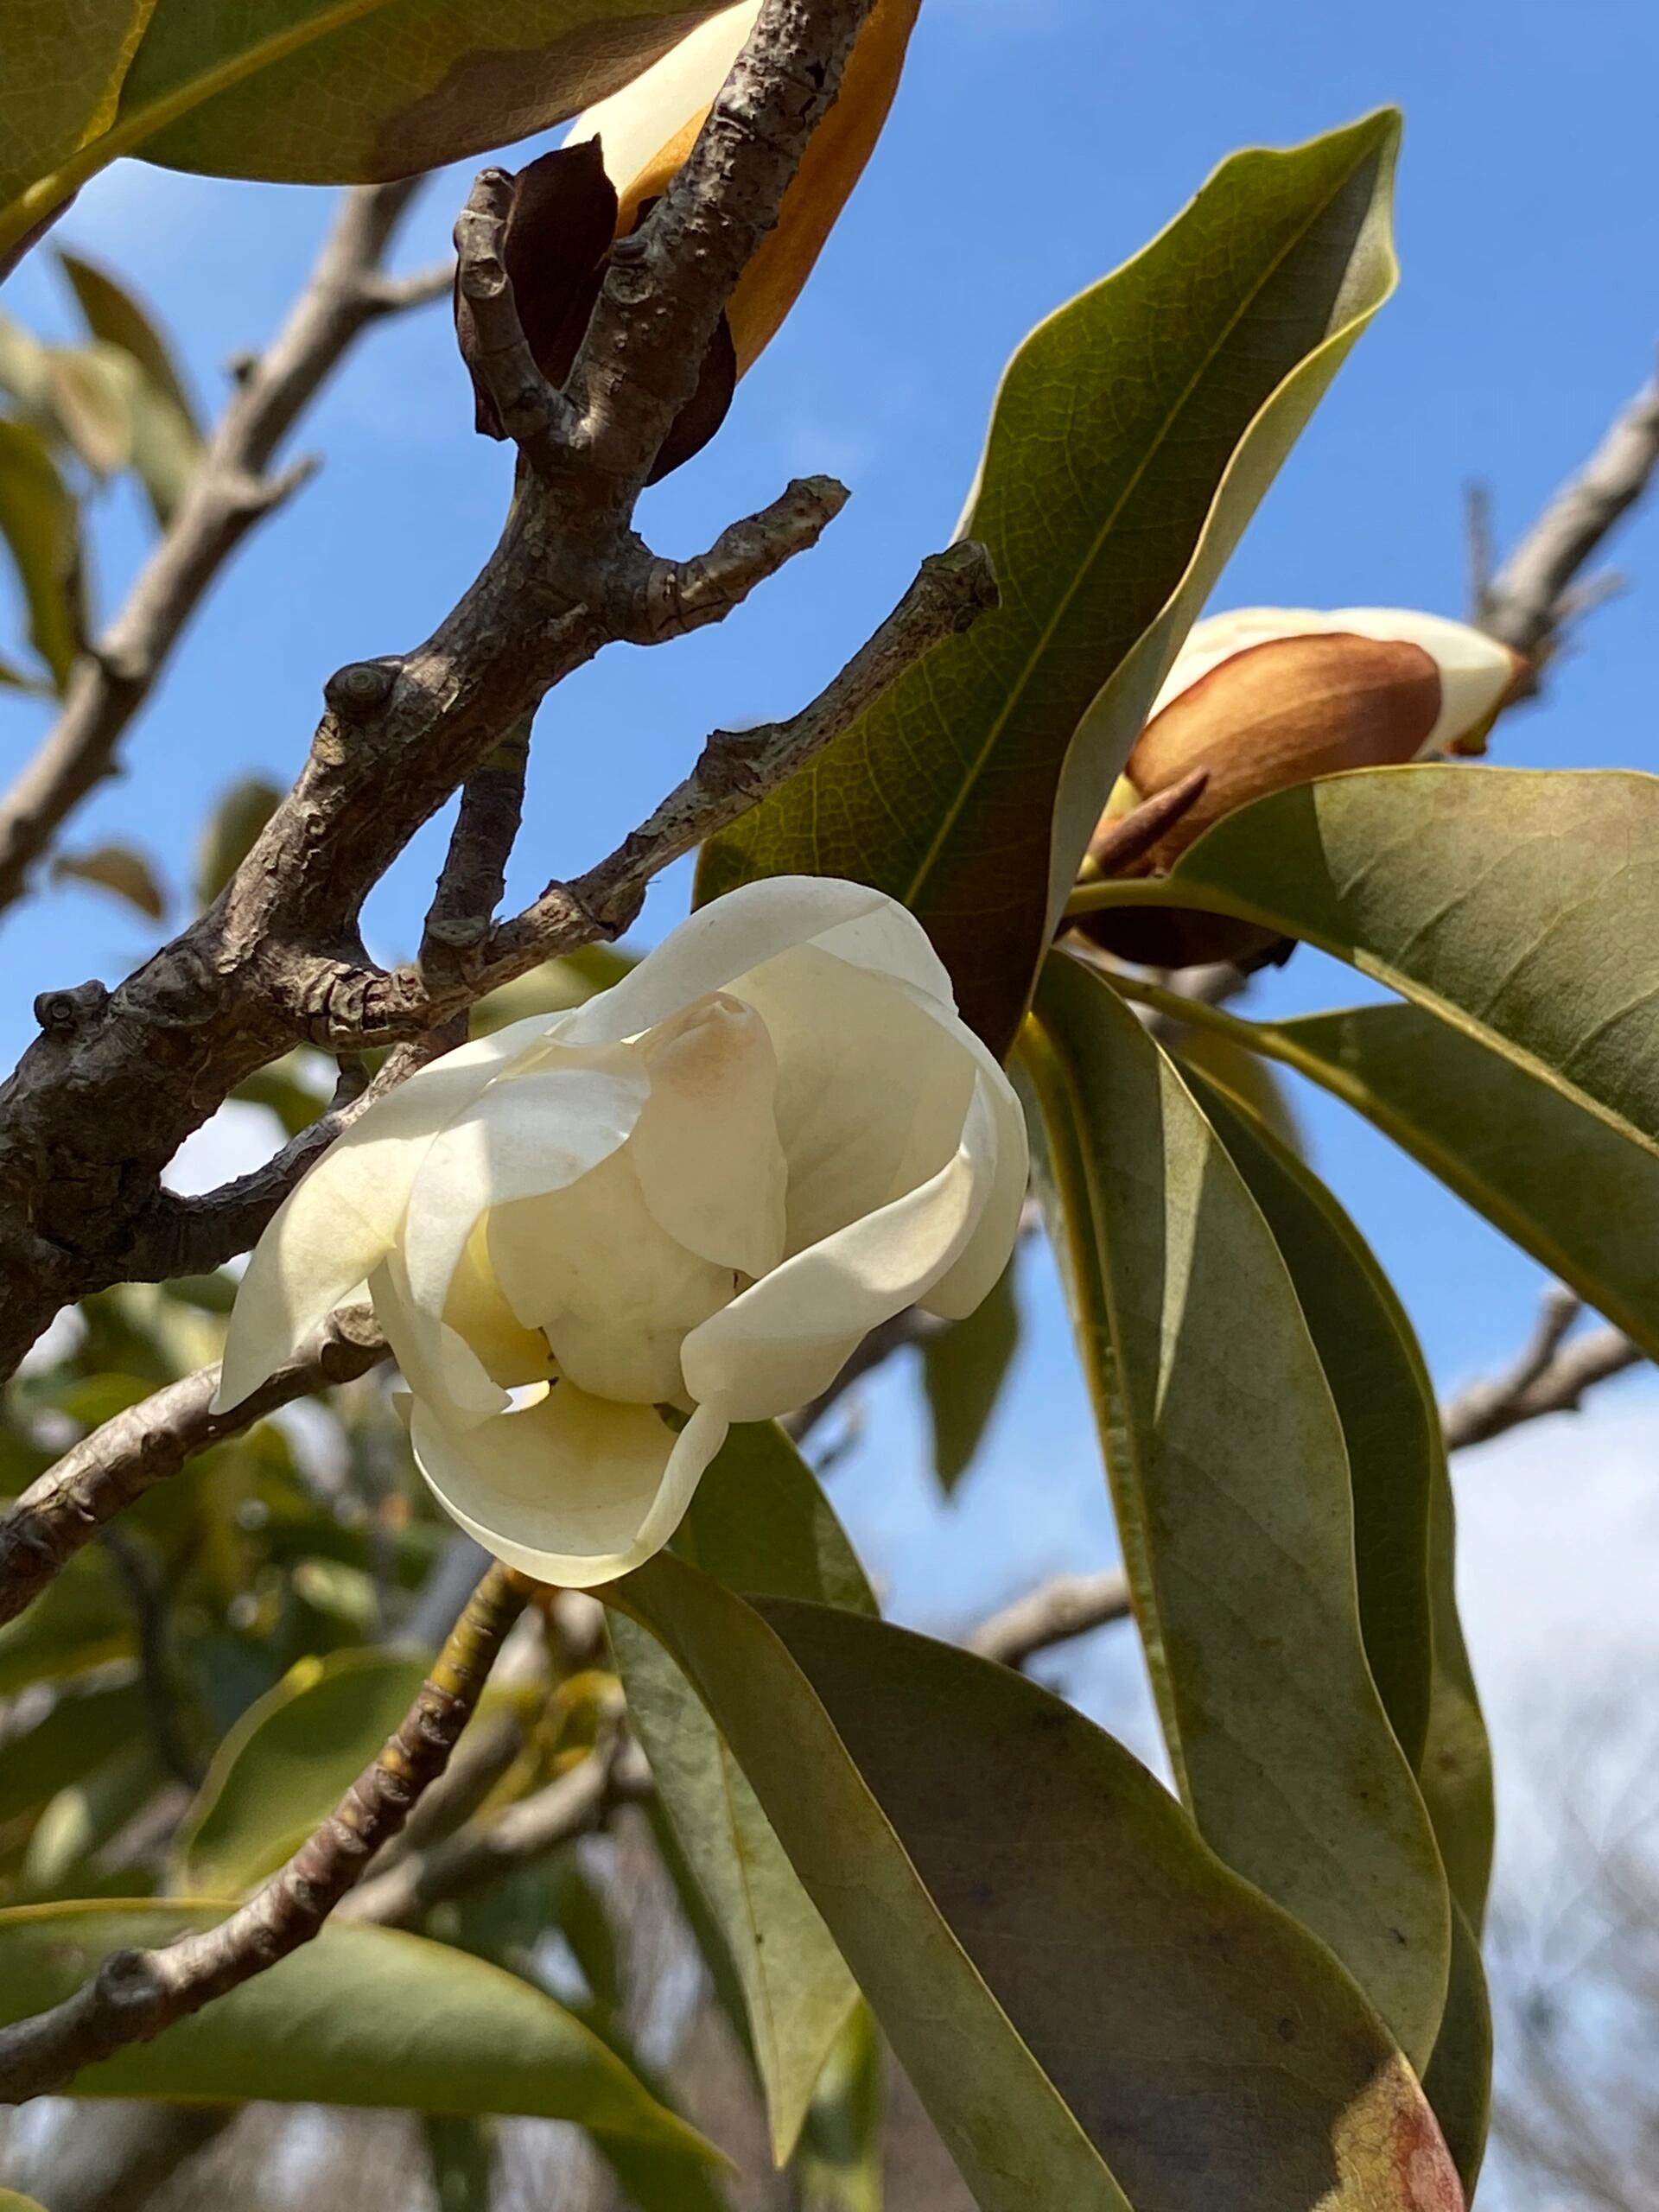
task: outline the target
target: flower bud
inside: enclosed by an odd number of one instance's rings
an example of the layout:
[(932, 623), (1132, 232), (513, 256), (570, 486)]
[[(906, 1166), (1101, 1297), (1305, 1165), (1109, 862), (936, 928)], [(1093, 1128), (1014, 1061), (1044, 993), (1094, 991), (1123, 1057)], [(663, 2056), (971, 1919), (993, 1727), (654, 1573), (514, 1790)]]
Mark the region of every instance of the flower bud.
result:
[[(1102, 819), (1101, 830), (1201, 767), (1208, 777), (1199, 798), (1128, 873), (1160, 874), (1211, 825), (1251, 801), (1344, 770), (1405, 763), (1432, 754), (1484, 752), (1486, 733), (1527, 667), (1522, 657), (1465, 624), (1406, 610), (1357, 608), (1325, 612), (1255, 607), (1214, 617), (1195, 626), (1170, 673)], [(1261, 952), (1275, 940), (1226, 918), (1124, 910), (1100, 913), (1083, 925), (1097, 944), (1146, 964), (1177, 966)]]
[(668, 1542), (730, 1425), (778, 1416), (826, 1389), (868, 1331), (914, 1304), (952, 1319), (973, 1312), (1002, 1274), (1016, 1236), (1028, 1172), (1024, 1120), (1006, 1076), (956, 1014), (948, 978), (915, 918), (877, 892), (834, 879), (775, 878), (745, 886), (696, 913), (615, 987), (576, 1008), (517, 1023), (437, 1060), (371, 1107), (301, 1183), (259, 1241), (237, 1297), (217, 1402), (240, 1403), (344, 1296), (365, 1283), (408, 1385), (410, 1443), (421, 1471), (451, 1516), (508, 1564), (543, 1581), (589, 1587), (631, 1570)]

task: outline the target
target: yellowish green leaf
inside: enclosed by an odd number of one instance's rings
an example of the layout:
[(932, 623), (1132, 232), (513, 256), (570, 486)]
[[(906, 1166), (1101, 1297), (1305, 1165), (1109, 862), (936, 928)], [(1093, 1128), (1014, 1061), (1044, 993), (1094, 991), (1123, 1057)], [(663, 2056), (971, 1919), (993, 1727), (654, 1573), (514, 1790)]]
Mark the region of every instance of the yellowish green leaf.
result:
[(923, 1379), (932, 1429), (934, 1471), (942, 1491), (950, 1497), (979, 1451), (1017, 1354), (1020, 1331), (1015, 1262), (1012, 1262), (975, 1314), (925, 1339), (922, 1352)]
[(83, 623), (79, 579), (79, 512), (75, 500), (63, 483), (41, 432), (27, 424), (0, 419), (0, 532), (9, 547), (27, 607), (30, 641), (61, 691), (79, 648)]
[(164, 919), (168, 904), (166, 895), (148, 859), (130, 847), (111, 843), (79, 854), (69, 853), (54, 855), (50, 867), (51, 880), (87, 883), (113, 894), (154, 921)]

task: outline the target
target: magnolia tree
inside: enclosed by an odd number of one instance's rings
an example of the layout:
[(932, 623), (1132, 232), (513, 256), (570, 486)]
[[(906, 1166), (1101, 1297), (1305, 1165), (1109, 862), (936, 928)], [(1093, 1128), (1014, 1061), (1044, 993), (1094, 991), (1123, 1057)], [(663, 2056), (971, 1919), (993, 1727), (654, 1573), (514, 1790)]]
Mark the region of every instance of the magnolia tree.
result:
[[(642, 2212), (753, 2202), (638, 2045), (644, 1993), (626, 1885), (596, 1885), (594, 1836), (650, 1857), (735, 2035), (792, 2204), (868, 2212), (880, 2202), (882, 2050), (891, 2050), (982, 2212), (1455, 2212), (1477, 2184), (1491, 2065), (1480, 1937), (1493, 1838), (1489, 1755), (1457, 1621), (1446, 1450), (1558, 1405), (1659, 1346), (1654, 780), (1476, 765), (1504, 709), (1536, 689), (1592, 550), (1653, 469), (1659, 403), (1639, 402), (1464, 622), (1415, 611), (1254, 609), (1197, 619), (1275, 469), (1391, 286), (1392, 114), (1224, 165), (1143, 253), (1041, 323), (1009, 364), (960, 531), (825, 690), (785, 722), (715, 734), (659, 805), (579, 876), (499, 912), (538, 703), (609, 644), (661, 646), (722, 616), (820, 538), (846, 494), (811, 477), (688, 560), (658, 558), (632, 526), (640, 491), (700, 450), (797, 296), (888, 114), (918, 0), (556, 0), (238, 10), (17, 0), (1, 27), (0, 245), (20, 257), (110, 159), (355, 188), (287, 326), (204, 427), (155, 323), (112, 273), (64, 253), (85, 344), (0, 325), (0, 510), (27, 630), (5, 680), (59, 702), (48, 740), (0, 805), (0, 899), (19, 899), (47, 866), (159, 911), (143, 858), (70, 831), (214, 575), (298, 480), (273, 467), (284, 434), (365, 328), (450, 289), (480, 433), (517, 448), (512, 503), (486, 566), (426, 641), (335, 671), (294, 789), (236, 788), (209, 825), (196, 918), (120, 984), (50, 988), (0, 1103), (0, 1343), (15, 1369), (64, 1307), (79, 1312), (22, 1367), (0, 1445), (10, 1503), (0, 1524), (0, 2099), (150, 2100), (138, 2118), (70, 2106), (52, 2207), (136, 2206), (250, 2101), (394, 2107), (423, 2115), (443, 2203), (487, 2206), (496, 2120), (574, 2121)], [(947, 1484), (973, 1457), (1014, 1348), (1015, 1243), (1041, 1221), (1060, 1260), (1127, 1566), (1035, 1592), (957, 1649), (888, 1625), (801, 1444), (853, 1376), (919, 1345)], [(1344, 1099), (1564, 1281), (1521, 1366), (1440, 1416), (1400, 1301), (1282, 1115), (1276, 1065)], [(1022, 1670), (1052, 1642), (1131, 1612), (1145, 1649), (1175, 1790)], [(394, 280), (384, 259), (416, 173), (576, 118), (556, 151), (480, 175), (456, 225), (454, 270)], [(86, 603), (82, 493), (124, 470), (148, 493), (158, 536), (125, 605), (100, 629)], [(460, 794), (416, 957), (377, 966), (359, 933), (364, 901), (419, 828)], [(1268, 1023), (1227, 1011), (1249, 972), (1303, 943), (1389, 987), (1386, 1001)], [(276, 1117), (269, 1164), (221, 1190), (181, 1198), (162, 1179), (181, 1142), (232, 1098)], [(640, 960), (617, 948), (660, 870), (697, 850), (695, 911)]]

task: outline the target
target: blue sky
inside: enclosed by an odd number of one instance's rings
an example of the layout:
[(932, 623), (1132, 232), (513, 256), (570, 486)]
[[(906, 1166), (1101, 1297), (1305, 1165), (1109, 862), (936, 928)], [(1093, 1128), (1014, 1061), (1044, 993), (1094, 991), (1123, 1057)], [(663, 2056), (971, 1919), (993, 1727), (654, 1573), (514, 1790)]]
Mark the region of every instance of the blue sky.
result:
[[(1659, 18), (1649, 0), (1397, 0), (1384, 12), (1309, 0), (1190, 0), (1177, 8), (1104, 6), (1097, 0), (928, 0), (893, 124), (810, 289), (712, 449), (650, 499), (644, 524), (663, 550), (691, 551), (798, 472), (836, 472), (855, 496), (824, 543), (719, 630), (657, 654), (618, 652), (559, 692), (543, 715), (516, 892), (595, 858), (680, 772), (709, 728), (791, 710), (849, 654), (954, 524), (1002, 363), (1032, 322), (1139, 247), (1236, 146), (1299, 140), (1389, 100), (1407, 112), (1399, 199), (1403, 288), (1362, 344), (1256, 520), (1215, 603), (1400, 603), (1461, 613), (1466, 598), (1461, 486), (1473, 476), (1492, 486), (1501, 543), (1522, 527), (1649, 370), (1659, 320), (1659, 137), (1651, 126)], [(186, 875), (182, 854), (216, 790), (253, 768), (288, 779), (302, 762), (323, 677), (340, 662), (412, 644), (449, 606), (491, 543), (506, 495), (505, 456), (471, 435), (469, 397), (441, 309), (372, 338), (304, 430), (322, 474), (241, 556), (130, 741), (126, 779), (99, 794), (76, 834), (133, 836)], [(846, 1503), (904, 1610), (943, 1624), (1052, 1567), (1110, 1558), (1110, 1529), (1053, 1288), (1039, 1256), (1028, 1266), (1034, 1325), (1014, 1396), (954, 1513), (929, 1498), (908, 1390), (891, 1382), (872, 1394), (865, 1440), (841, 1479)], [(329, 212), (324, 194), (188, 180), (129, 163), (92, 186), (63, 226), (64, 238), (124, 268), (177, 332), (204, 400), (218, 397), (226, 356), (270, 332)], [(1314, 1155), (1378, 1245), (1447, 1383), (1502, 1361), (1531, 1320), (1539, 1272), (1338, 1108), (1303, 1103)], [(1652, 643), (1659, 601), (1659, 505), (1629, 526), (1616, 549), (1630, 590), (1594, 617), (1542, 704), (1503, 725), (1500, 757), (1525, 764), (1655, 766)], [(1537, 1432), (1514, 1464), (1571, 1453), (1579, 1508), (1521, 1541), (1508, 1515), (1476, 1509), (1506, 1577), (1532, 1570), (1549, 1547), (1553, 1585), (1582, 1569), (1587, 1635), (1640, 1565), (1649, 1578), (1659, 1541), (1637, 1472), (1653, 1456), (1648, 1386), (1626, 1385), (1600, 1459), (1595, 1422)], [(8, 921), (0, 986), (0, 1049), (24, 1042), (34, 993), (95, 973), (113, 982), (147, 942), (124, 911), (86, 892), (56, 892)], [(410, 950), (437, 846), (429, 836), (371, 909), (379, 950)], [(1360, 995), (1343, 971), (1306, 954), (1257, 995), (1262, 1010), (1342, 1002)], [(438, 255), (465, 185), (457, 174), (429, 188), (400, 254), (410, 266)], [(41, 256), (7, 288), (8, 310), (36, 326), (68, 327), (60, 291)], [(107, 514), (102, 582), (112, 594), (143, 535), (119, 498)], [(1090, 1657), (1071, 1674), (1103, 1713), (1130, 1695), (1115, 1661)], [(0, 766), (22, 757), (40, 716), (0, 698)], [(1520, 1601), (1493, 1610), (1492, 1666), (1518, 1664)], [(658, 890), (642, 935), (660, 935), (684, 906), (683, 875)], [(1616, 1465), (1605, 1525), (1592, 1525), (1602, 1459)]]

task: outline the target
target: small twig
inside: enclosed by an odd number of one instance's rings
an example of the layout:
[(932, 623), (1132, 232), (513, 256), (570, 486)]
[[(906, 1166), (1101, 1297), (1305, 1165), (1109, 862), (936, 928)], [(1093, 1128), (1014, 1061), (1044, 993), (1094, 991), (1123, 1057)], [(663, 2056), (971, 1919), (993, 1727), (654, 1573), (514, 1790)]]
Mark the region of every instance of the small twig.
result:
[(781, 1425), (798, 1445), (806, 1440), (828, 1414), (860, 1380), (903, 1350), (921, 1346), (944, 1334), (956, 1325), (911, 1306), (869, 1332), (833, 1381), (817, 1398), (786, 1416)]
[(219, 1381), (218, 1366), (208, 1367), (168, 1387), (95, 1430), (22, 1494), (0, 1518), (0, 1625), (15, 1618), (61, 1568), (123, 1509), (181, 1468), (194, 1454), (247, 1428), (272, 1412), (320, 1389), (355, 1379), (388, 1357), (367, 1305), (341, 1308), (241, 1406), (219, 1414), (209, 1410)]
[(500, 744), (463, 786), (458, 815), (447, 856), (424, 925), (418, 964), (429, 986), (435, 988), (465, 979), (470, 964), (486, 939), (504, 890), (508, 864), (521, 823), (530, 750), (530, 724), (528, 720)]
[(114, 1527), (104, 1529), (101, 1541), (114, 1562), (131, 1604), (138, 1624), (141, 1682), (151, 1738), (164, 1769), (192, 1791), (199, 1788), (205, 1770), (186, 1744), (179, 1723), (168, 1651), (166, 1609), (158, 1574), (136, 1546)]
[(67, 816), (115, 768), (119, 740), (149, 696), (190, 615), (250, 529), (285, 501), (309, 474), (310, 463), (273, 477), (266, 472), (278, 445), (364, 330), (392, 313), (441, 296), (431, 271), (410, 279), (388, 279), (379, 264), (420, 180), (357, 188), (347, 194), (304, 289), (269, 350), (251, 362), (210, 437), (184, 499), (135, 582), (122, 609), (75, 671), (56, 724), (0, 804), (0, 910), (14, 903)]
[(556, 466), (569, 442), (572, 410), (538, 368), (520, 323), (505, 257), (505, 238), (513, 199), (513, 177), (493, 166), (479, 174), (455, 229), (457, 293), (471, 310), (473, 338), (467, 361), (476, 383), (486, 392), (501, 434), (516, 443), (531, 467), (544, 472)]
[(1085, 1576), (1066, 1575), (1055, 1578), (987, 1620), (966, 1639), (968, 1649), (1016, 1669), (1047, 1649), (1130, 1617), (1131, 1602), (1128, 1579), (1120, 1569)]
[(1618, 523), (1645, 493), (1659, 465), (1659, 379), (1655, 379), (1623, 410), (1585, 467), (1561, 487), (1504, 565), (1483, 590), (1478, 569), (1476, 620), (1487, 632), (1539, 664), (1558, 650), (1565, 628), (1586, 604), (1578, 577)]
[(1537, 1330), (1520, 1358), (1505, 1375), (1467, 1387), (1445, 1406), (1442, 1416), (1447, 1449), (1455, 1452), (1489, 1440), (1524, 1423), (1554, 1414), (1578, 1411), (1587, 1391), (1642, 1363), (1647, 1355), (1621, 1331), (1609, 1325), (1572, 1338), (1568, 1333), (1583, 1309), (1575, 1295), (1557, 1286), (1547, 1294)]
[(531, 1594), (528, 1583), (499, 1566), (486, 1577), (402, 1725), (328, 1818), (285, 1866), (223, 1923), (160, 1950), (117, 1952), (105, 1959), (92, 1979), (57, 2006), (0, 2031), (0, 2102), (17, 2103), (62, 2087), (84, 2068), (154, 2036), (270, 1967), (318, 1935), (382, 1844), (397, 1834), (426, 1788), (442, 1772), (482, 1694), (493, 1659)]

